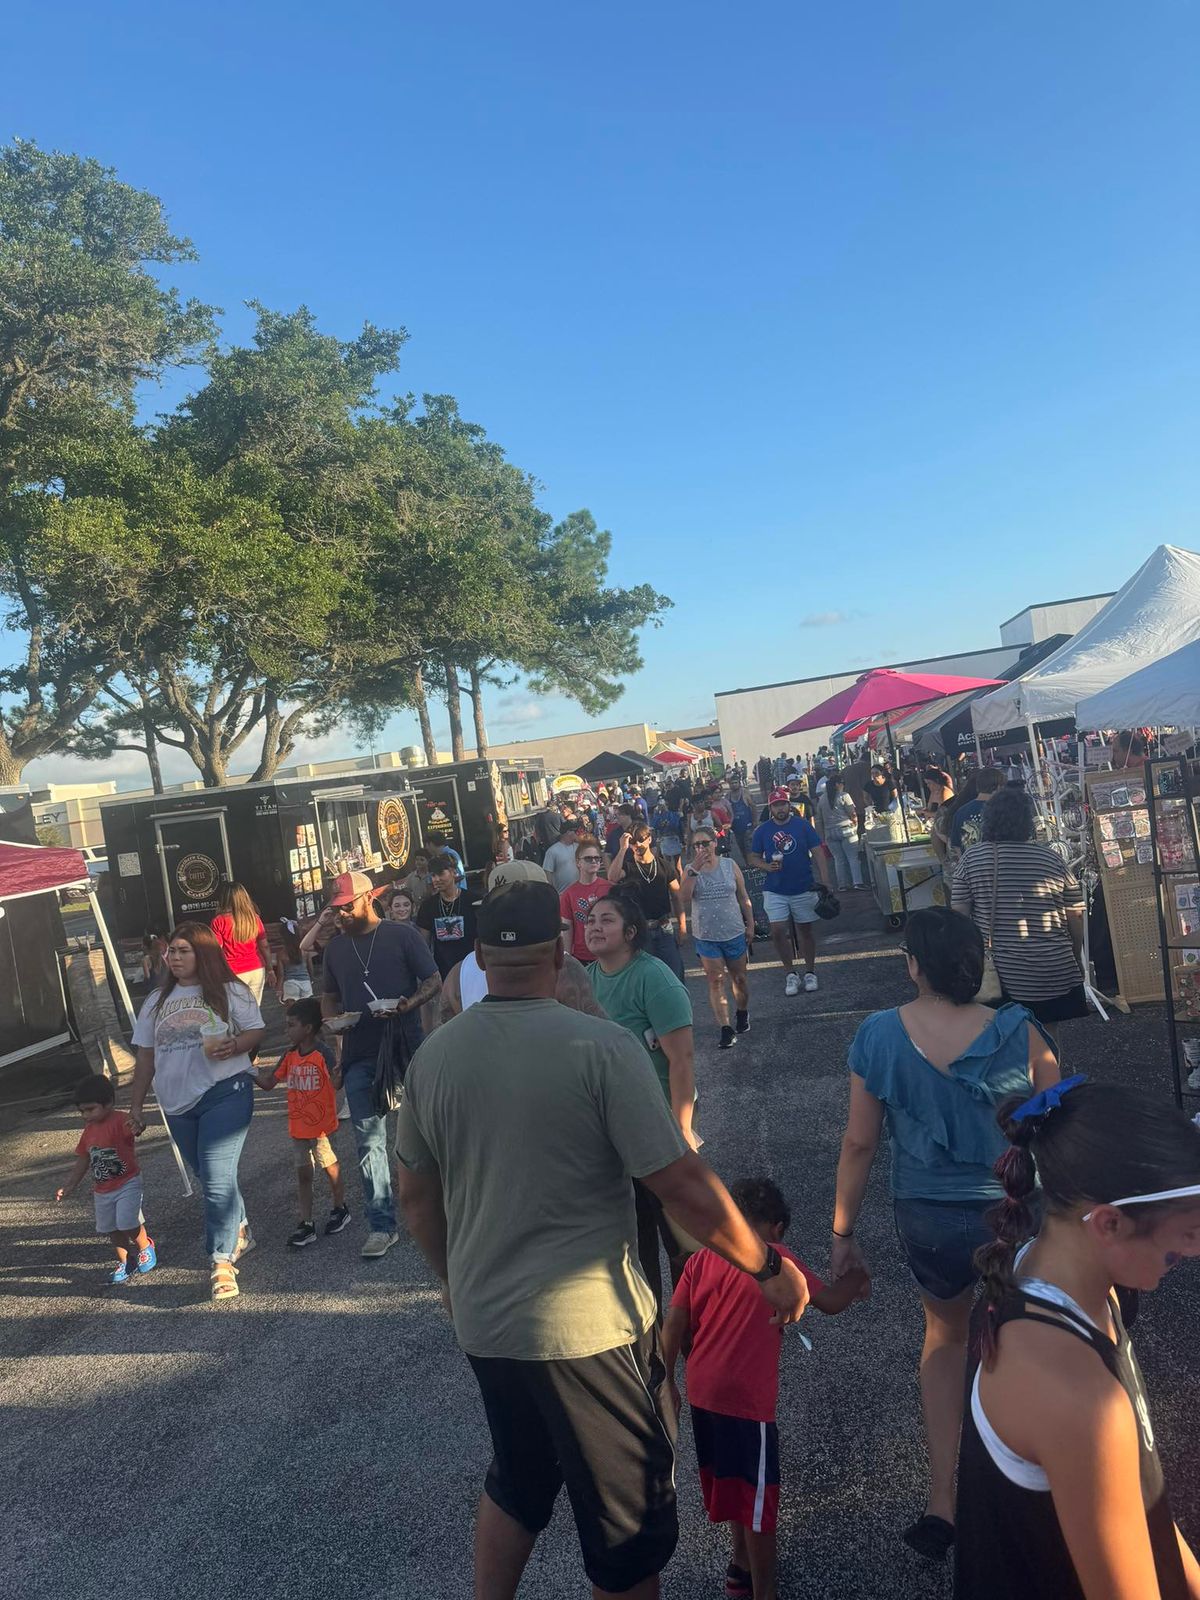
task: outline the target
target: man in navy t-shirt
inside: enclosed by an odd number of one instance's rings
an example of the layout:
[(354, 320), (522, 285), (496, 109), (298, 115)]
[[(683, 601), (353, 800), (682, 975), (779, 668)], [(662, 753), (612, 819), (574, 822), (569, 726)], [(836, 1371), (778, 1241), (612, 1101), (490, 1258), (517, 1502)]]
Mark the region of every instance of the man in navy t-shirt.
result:
[(794, 970), (788, 917), (795, 923), (805, 968), (804, 989), (811, 992), (819, 987), (815, 971), (816, 951), (813, 924), (817, 921), (813, 850), (818, 850), (815, 869), (825, 887), (830, 888), (828, 867), (817, 831), (807, 819), (796, 814), (787, 789), (780, 787), (770, 793), (768, 819), (757, 826), (751, 842), (750, 865), (768, 874), (763, 893), (764, 908), (770, 922), (772, 938), (786, 973), (785, 993), (791, 997), (800, 992), (800, 979)]

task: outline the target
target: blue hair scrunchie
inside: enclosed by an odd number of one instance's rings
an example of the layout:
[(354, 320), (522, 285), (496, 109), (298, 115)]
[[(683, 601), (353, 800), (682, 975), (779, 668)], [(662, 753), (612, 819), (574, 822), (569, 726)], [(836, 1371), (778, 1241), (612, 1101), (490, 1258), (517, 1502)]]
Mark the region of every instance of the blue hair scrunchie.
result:
[(1076, 1074), (1046, 1088), (1025, 1101), (1012, 1112), (1011, 1117), (1012, 1122), (1021, 1122), (1031, 1118), (1044, 1116), (1059, 1107), (1065, 1095), (1088, 1080), (1088, 1074)]

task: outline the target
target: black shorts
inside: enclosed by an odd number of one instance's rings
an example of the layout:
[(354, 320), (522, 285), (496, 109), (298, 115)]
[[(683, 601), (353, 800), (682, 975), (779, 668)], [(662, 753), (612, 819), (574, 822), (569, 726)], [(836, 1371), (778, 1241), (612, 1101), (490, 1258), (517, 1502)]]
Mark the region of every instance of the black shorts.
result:
[(575, 1360), (528, 1361), (469, 1356), (482, 1394), (495, 1453), (484, 1486), (489, 1499), (533, 1534), (549, 1523), (559, 1490), (565, 1484), (571, 1502), (589, 1581), (601, 1589), (620, 1592), (663, 1570), (674, 1550), (678, 1535), (674, 1479), (676, 1423), (662, 1395), (666, 1376), (654, 1328), (635, 1343)]

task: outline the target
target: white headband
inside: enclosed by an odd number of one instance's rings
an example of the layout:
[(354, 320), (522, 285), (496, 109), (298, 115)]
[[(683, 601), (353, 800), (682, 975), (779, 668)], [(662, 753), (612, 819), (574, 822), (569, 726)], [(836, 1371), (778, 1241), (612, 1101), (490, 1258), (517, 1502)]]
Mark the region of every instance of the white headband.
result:
[[(1119, 1207), (1166, 1201), (1191, 1197), (1200, 1197), (1200, 1183), (1169, 1190), (1123, 1198), (1102, 1203)], [(1089, 1212), (1082, 1217), (1083, 1222), (1089, 1220), (1093, 1213)]]

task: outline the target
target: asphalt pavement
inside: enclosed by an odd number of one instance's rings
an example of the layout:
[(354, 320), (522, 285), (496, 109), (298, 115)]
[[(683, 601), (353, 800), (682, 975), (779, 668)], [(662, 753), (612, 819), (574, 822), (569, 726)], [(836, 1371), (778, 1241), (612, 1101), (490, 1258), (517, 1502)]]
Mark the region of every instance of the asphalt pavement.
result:
[[(349, 1129), (338, 1136), (356, 1219), (346, 1232), (298, 1253), (286, 1249), (296, 1210), (283, 1094), (261, 1098), (242, 1164), (243, 1184), (259, 1247), (243, 1261), (239, 1300), (211, 1305), (197, 1200), (186, 1200), (160, 1128), (145, 1141), (146, 1214), (163, 1265), (127, 1290), (107, 1288), (108, 1245), (94, 1236), (89, 1194), (57, 1207), (52, 1199), (79, 1133), (64, 1091), (70, 1065), (0, 1096), (0, 1470), (7, 1485), (8, 1535), (0, 1562), (0, 1593), (28, 1600), (106, 1600), (116, 1591), (145, 1600), (235, 1600), (314, 1593), (326, 1600), (455, 1600), (470, 1593), (471, 1518), (490, 1451), (476, 1389), (416, 1250), (405, 1239), (381, 1262), (360, 1260), (363, 1227)], [(871, 1300), (835, 1318), (806, 1317), (813, 1353), (788, 1336), (779, 1408), (784, 1486), (781, 1531), (782, 1594), (800, 1600), (939, 1600), (951, 1593), (947, 1568), (932, 1568), (901, 1546), (899, 1530), (923, 1508), (924, 1466), (916, 1378), (921, 1312), (892, 1231), (881, 1159), (858, 1232), (875, 1274)], [(782, 1184), (795, 1213), (788, 1241), (818, 1272), (825, 1268), (832, 1190), (846, 1096), (846, 1049), (862, 1017), (907, 995), (902, 962), (866, 895), (844, 897), (844, 917), (821, 930), (818, 992), (789, 999), (763, 946), (751, 977), (752, 1031), (730, 1052), (718, 1052), (701, 982), (692, 977), (704, 1155), (724, 1178), (766, 1172)], [(1188, 1263), (1146, 1300), (1135, 1334), (1178, 1518), (1200, 1543), (1200, 1446), (1193, 1426), (1200, 1267)], [(1133, 1016), (1068, 1024), (1063, 1033), (1070, 1067), (1169, 1093), (1162, 1012), (1140, 1007)], [(681, 1537), (663, 1592), (679, 1599), (722, 1594), (726, 1534), (704, 1520), (685, 1411), (678, 1473)], [(521, 1594), (536, 1600), (587, 1594), (569, 1516), (562, 1504), (532, 1558)]]

